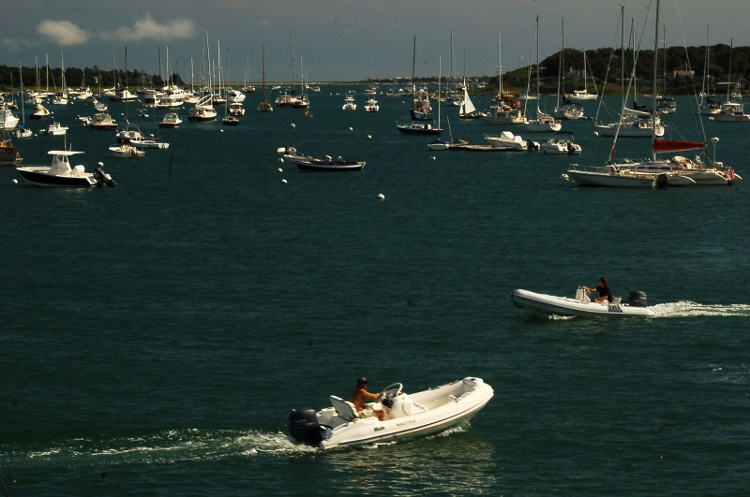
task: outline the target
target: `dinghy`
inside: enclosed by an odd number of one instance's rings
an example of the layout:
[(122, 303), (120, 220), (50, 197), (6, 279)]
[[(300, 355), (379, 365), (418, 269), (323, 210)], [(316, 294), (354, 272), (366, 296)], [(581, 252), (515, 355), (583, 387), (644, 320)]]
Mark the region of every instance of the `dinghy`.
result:
[(379, 443), (427, 435), (467, 422), (488, 403), (494, 394), (493, 389), (480, 378), (468, 377), (448, 384), (410, 394), (404, 393), (402, 383), (395, 383), (385, 388), (381, 394), (381, 401), (372, 408), (384, 411), (383, 422), (376, 416), (362, 417), (364, 412), (357, 412), (353, 404), (334, 395), (330, 397), (332, 405), (316, 412), (312, 409), (292, 410), (289, 419), (289, 428), (292, 436), (298, 442), (324, 449), (335, 447)]
[(532, 313), (550, 314), (566, 316), (601, 316), (605, 317), (654, 316), (654, 312), (647, 307), (647, 298), (645, 293), (640, 291), (633, 291), (629, 293), (628, 302), (622, 302), (620, 297), (614, 297), (612, 302), (592, 302), (582, 287), (578, 287), (575, 299), (538, 293), (522, 289), (517, 289), (512, 292), (512, 300), (515, 306)]

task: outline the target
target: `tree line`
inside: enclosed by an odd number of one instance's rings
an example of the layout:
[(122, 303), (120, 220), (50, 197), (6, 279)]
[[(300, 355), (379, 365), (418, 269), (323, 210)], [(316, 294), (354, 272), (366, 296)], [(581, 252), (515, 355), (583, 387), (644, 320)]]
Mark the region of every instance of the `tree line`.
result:
[[(588, 80), (592, 92), (594, 83), (600, 91), (605, 79), (609, 94), (620, 93), (621, 65), (624, 59), (626, 80), (630, 78), (634, 62), (636, 66), (637, 85), (639, 90), (650, 89), (654, 54), (654, 50), (641, 50), (636, 57), (631, 50), (601, 48), (585, 51)], [(670, 94), (694, 94), (701, 90), (706, 67), (706, 46), (690, 47), (672, 47), (658, 50), (658, 87)], [(750, 47), (732, 47), (723, 43), (710, 46), (710, 64), (707, 71), (710, 77), (706, 91), (721, 94), (727, 91), (726, 85), (717, 84), (732, 81), (750, 80)], [(88, 86), (93, 89), (99, 86), (105, 88), (121, 85), (127, 81), (130, 87), (163, 87), (168, 81), (159, 76), (135, 70), (103, 70), (96, 66), (89, 68), (70, 67), (65, 69), (65, 80), (68, 87)], [(540, 62), (540, 84), (544, 93), (554, 93), (557, 88), (559, 75), (564, 74), (563, 81), (566, 92), (582, 88), (584, 83), (571, 80), (572, 71), (583, 71), (585, 52), (567, 47), (562, 54), (558, 51)], [(44, 88), (58, 88), (62, 85), (61, 68), (21, 67), (20, 71), (25, 89)], [(535, 66), (526, 66), (503, 74), (503, 87), (510, 90), (520, 90), (526, 88), (530, 76), (536, 78)], [(19, 68), (0, 64), (0, 87), (5, 91), (19, 88)], [(487, 82), (488, 92), (498, 87), (497, 75), (481, 77)], [(178, 73), (173, 73), (170, 81), (184, 87), (185, 83)], [(679, 76), (676, 71), (693, 70), (694, 77)], [(560, 72), (562, 62), (564, 71)]]
[[(164, 79), (158, 75), (149, 74), (135, 70), (103, 70), (95, 66), (91, 68), (83, 68), (69, 67), (65, 68), (65, 77), (66, 87), (75, 88), (88, 86), (93, 90), (99, 87), (108, 88), (124, 85), (126, 81), (129, 86), (138, 86), (161, 88), (169, 83), (169, 78)], [(42, 88), (59, 89), (62, 84), (62, 75), (61, 68), (32, 67), (0, 65), (0, 87), (6, 91), (14, 90), (20, 88), (20, 77), (23, 77), (23, 87), (27, 90)], [(173, 84), (184, 86), (184, 82), (178, 73), (174, 73), (171, 80)]]

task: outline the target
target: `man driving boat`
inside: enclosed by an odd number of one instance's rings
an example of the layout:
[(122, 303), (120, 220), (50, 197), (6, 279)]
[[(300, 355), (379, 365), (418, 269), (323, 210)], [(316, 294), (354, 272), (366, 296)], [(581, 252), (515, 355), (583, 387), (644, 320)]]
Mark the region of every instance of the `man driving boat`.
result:
[(384, 415), (383, 411), (379, 409), (375, 409), (373, 403), (366, 404), (365, 399), (379, 400), (381, 395), (368, 392), (366, 388), (368, 381), (365, 377), (361, 377), (357, 380), (356, 387), (348, 400), (353, 403), (356, 409), (360, 414), (361, 417), (377, 416), (380, 421), (382, 421)]

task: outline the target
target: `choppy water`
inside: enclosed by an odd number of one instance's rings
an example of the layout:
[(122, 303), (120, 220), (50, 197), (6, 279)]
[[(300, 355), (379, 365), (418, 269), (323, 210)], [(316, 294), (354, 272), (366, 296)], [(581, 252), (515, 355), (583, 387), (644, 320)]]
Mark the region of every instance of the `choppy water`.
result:
[[(171, 143), (169, 151), (152, 150), (139, 162), (108, 157), (112, 135), (75, 127), (73, 116), (90, 112), (81, 103), (54, 112), (72, 127), (68, 139), (89, 169), (102, 159), (118, 187), (83, 191), (50, 190), (12, 184), (13, 169), (0, 170), (4, 239), (0, 400), (0, 477), (11, 495), (432, 495), (744, 495), (750, 482), (750, 363), (750, 299), (746, 186), (627, 191), (570, 187), (559, 178), (571, 159), (537, 154), (429, 152), (426, 138), (400, 136), (394, 123), (408, 119), (406, 102), (381, 97), (381, 113), (342, 112), (345, 87), (328, 87), (312, 97), (314, 118), (306, 121), (297, 110), (254, 113), (258, 92), (247, 99), (248, 114), (238, 128), (186, 123), (178, 130), (156, 130), (156, 116), (138, 121), (144, 131), (158, 133)], [(466, 426), (414, 441), (320, 453), (289, 442), (285, 422), (291, 407), (324, 407), (330, 394), (347, 395), (356, 376), (369, 377), (374, 389), (399, 380), (412, 392), (469, 375), (482, 376), (495, 390), (495, 399)], [(579, 284), (593, 285), (602, 273), (608, 276), (616, 294), (645, 290), (657, 316), (651, 319), (612, 320), (528, 317), (512, 305), (509, 294), (518, 287), (546, 293), (572, 295)], [(276, 147), (290, 144), (307, 153), (367, 160), (362, 173), (325, 175), (299, 172), (276, 158)], [(716, 154), (750, 180), (741, 126), (708, 122), (708, 136), (720, 136)], [(585, 152), (574, 161), (597, 165), (606, 158), (611, 142), (593, 136), (590, 122), (567, 122)], [(501, 128), (456, 119), (456, 109), (444, 109), (454, 134), (475, 143)], [(47, 163), (46, 151), (63, 146), (63, 138), (41, 136), (22, 142), (26, 164)], [(630, 140), (617, 146), (620, 156), (646, 157), (644, 141)], [(689, 101), (680, 99), (676, 125), (690, 122)], [(111, 113), (121, 121), (126, 107), (114, 103)]]

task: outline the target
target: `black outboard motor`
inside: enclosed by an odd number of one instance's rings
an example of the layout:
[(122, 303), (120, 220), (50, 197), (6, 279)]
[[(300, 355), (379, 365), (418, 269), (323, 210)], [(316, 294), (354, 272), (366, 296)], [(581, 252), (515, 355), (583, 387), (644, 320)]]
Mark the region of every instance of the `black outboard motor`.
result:
[(639, 291), (630, 291), (628, 298), (628, 305), (635, 307), (647, 307), (647, 296), (645, 292)]
[(93, 171), (93, 176), (98, 182), (98, 186), (105, 184), (109, 187), (113, 187), (116, 186), (116, 183), (109, 174), (105, 172), (99, 167)]
[(291, 434), (295, 440), (309, 445), (316, 446), (322, 441), (323, 429), (318, 422), (315, 409), (306, 408), (297, 410), (293, 409), (290, 414), (289, 419), (289, 429)]

